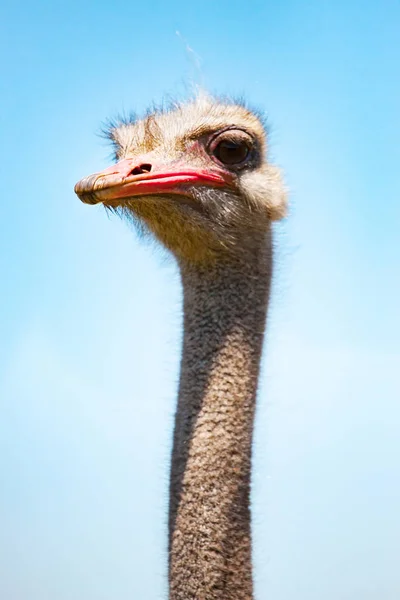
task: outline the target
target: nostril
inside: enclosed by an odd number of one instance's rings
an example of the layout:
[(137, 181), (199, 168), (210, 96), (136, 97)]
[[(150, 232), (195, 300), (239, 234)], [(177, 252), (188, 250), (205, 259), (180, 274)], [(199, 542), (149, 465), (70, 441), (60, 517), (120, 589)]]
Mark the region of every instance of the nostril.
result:
[(129, 172), (128, 176), (137, 175), (141, 175), (139, 174), (150, 172), (152, 168), (151, 164), (149, 164), (145, 163), (135, 167)]

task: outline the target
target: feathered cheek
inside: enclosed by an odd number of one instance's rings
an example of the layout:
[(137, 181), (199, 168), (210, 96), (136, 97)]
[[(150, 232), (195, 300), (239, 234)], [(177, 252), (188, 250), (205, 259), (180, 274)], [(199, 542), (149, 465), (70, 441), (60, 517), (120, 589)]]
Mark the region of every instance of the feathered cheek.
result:
[(286, 216), (288, 204), (287, 199), (287, 190), (283, 181), (281, 170), (277, 167), (272, 165), (268, 165), (263, 168), (256, 171), (249, 171), (241, 175), (239, 184), (241, 192), (256, 209), (262, 211), (266, 211), (270, 220), (280, 220)]
[(205, 151), (204, 144), (197, 140), (188, 140), (181, 149), (180, 157), (184, 157), (186, 161), (190, 158), (190, 161), (194, 166), (199, 165), (210, 164), (210, 158)]

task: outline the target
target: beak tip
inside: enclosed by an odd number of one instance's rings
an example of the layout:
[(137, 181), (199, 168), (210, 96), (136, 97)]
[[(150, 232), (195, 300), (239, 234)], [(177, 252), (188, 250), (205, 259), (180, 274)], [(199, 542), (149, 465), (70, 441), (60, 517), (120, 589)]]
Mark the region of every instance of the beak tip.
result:
[(97, 179), (97, 175), (95, 176), (90, 176), (83, 179), (76, 183), (74, 187), (74, 192), (82, 202), (87, 204), (94, 205), (100, 201), (96, 197), (94, 189), (94, 180)]

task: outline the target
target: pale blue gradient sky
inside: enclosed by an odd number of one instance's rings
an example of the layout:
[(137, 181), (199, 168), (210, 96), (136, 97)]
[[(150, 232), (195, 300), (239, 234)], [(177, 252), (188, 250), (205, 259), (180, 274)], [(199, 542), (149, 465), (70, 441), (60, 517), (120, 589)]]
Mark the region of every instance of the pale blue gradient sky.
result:
[[(400, 204), (399, 200), (400, 128), (400, 6), (396, 0), (248, 2), (89, 2), (17, 2), (0, 12), (0, 171), (2, 175), (0, 337), (0, 597), (6, 600), (100, 600), (165, 598), (167, 481), (180, 341), (180, 288), (176, 268), (157, 251), (141, 245), (128, 227), (99, 208), (84, 207), (73, 194), (73, 184), (82, 176), (106, 166), (108, 150), (95, 135), (102, 120), (122, 109), (141, 109), (168, 94), (183, 96), (193, 80), (213, 92), (241, 94), (270, 116), (272, 157), (284, 167), (291, 190), (292, 214), (288, 221), (277, 227), (277, 266), (257, 419), (254, 465), (253, 510), (257, 598), (276, 600), (397, 600), (400, 595), (400, 516), (400, 343)], [(177, 30), (201, 58), (201, 71), (196, 70)]]

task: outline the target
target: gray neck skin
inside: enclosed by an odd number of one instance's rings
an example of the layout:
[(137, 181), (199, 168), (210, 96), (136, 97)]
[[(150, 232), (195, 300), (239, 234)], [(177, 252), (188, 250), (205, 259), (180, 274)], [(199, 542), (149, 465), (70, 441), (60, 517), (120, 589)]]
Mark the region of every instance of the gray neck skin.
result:
[(269, 231), (256, 247), (240, 260), (220, 263), (211, 268), (181, 267), (184, 296), (184, 337), (179, 394), (174, 436), (170, 485), (169, 537), (169, 568), (170, 600), (249, 600), (253, 599), (252, 580), (250, 518), (249, 501), (252, 436), (256, 393), (270, 284), (272, 258), (271, 239)]

